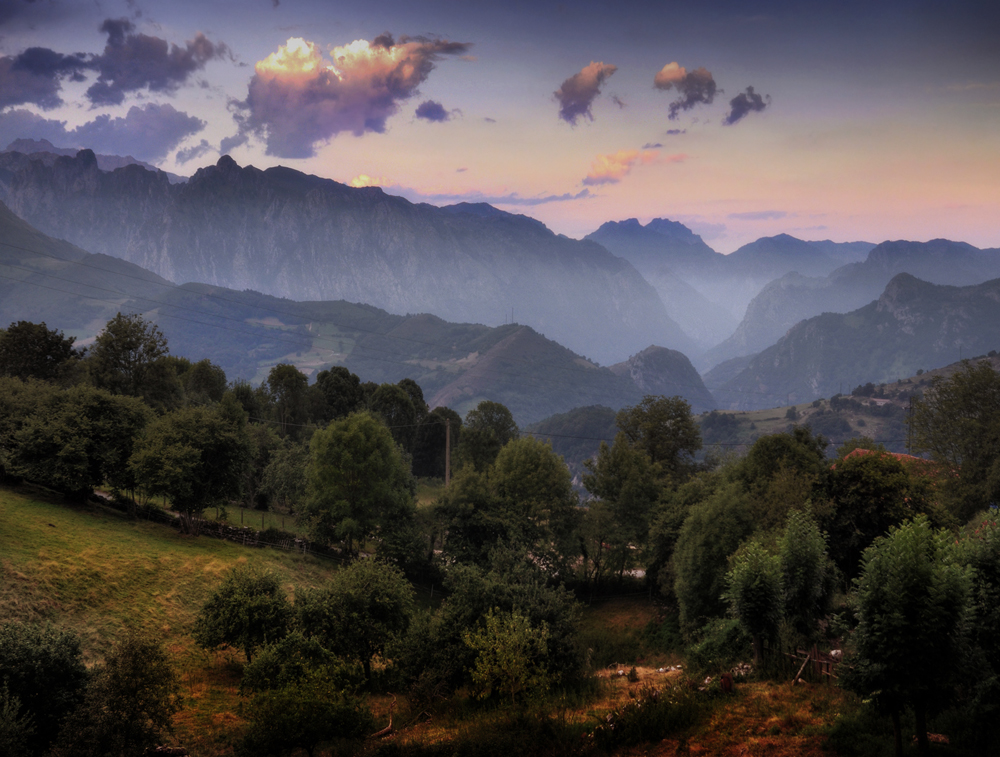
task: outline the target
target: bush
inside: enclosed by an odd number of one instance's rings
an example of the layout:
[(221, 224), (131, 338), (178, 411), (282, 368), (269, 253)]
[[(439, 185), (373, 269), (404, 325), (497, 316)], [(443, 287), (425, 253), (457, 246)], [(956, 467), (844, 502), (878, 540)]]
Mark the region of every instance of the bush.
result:
[(610, 749), (634, 746), (646, 742), (659, 741), (667, 736), (691, 728), (699, 719), (704, 706), (696, 699), (696, 693), (681, 684), (660, 688), (649, 686), (642, 686), (633, 699), (615, 708), (601, 718), (592, 732), (593, 739), (601, 748)]
[(699, 639), (689, 647), (687, 657), (689, 671), (715, 673), (730, 669), (740, 662), (747, 661), (752, 655), (752, 640), (736, 618), (726, 618), (713, 621), (703, 628)]

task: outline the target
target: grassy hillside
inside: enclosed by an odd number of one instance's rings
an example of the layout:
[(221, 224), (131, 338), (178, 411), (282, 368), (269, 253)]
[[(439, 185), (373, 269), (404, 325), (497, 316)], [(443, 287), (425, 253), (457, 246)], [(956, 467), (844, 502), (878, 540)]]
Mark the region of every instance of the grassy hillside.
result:
[(176, 738), (196, 755), (218, 753), (224, 747), (227, 727), (238, 720), (240, 667), (227, 661), (228, 654), (209, 654), (195, 647), (189, 633), (198, 611), (219, 583), (224, 572), (239, 561), (252, 561), (277, 573), (290, 596), (299, 588), (322, 585), (336, 565), (313, 557), (271, 550), (252, 550), (210, 538), (183, 536), (173, 529), (143, 521), (132, 521), (119, 512), (98, 506), (71, 506), (38, 490), (0, 488), (0, 619), (46, 622), (79, 634), (88, 664), (99, 660), (128, 622), (139, 626), (162, 640), (181, 676), (184, 707), (175, 720)]

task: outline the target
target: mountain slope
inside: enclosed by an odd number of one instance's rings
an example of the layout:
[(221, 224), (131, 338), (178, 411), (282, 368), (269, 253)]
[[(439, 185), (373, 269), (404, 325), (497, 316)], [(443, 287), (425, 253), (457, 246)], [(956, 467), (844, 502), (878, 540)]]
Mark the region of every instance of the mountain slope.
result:
[(643, 395), (683, 396), (692, 405), (692, 412), (696, 414), (712, 410), (717, 406), (714, 398), (689, 360), (683, 353), (653, 345), (626, 360), (610, 367), (616, 375), (629, 377)]
[(877, 301), (846, 314), (825, 313), (797, 324), (774, 345), (754, 357), (743, 371), (713, 392), (723, 408), (747, 410), (807, 401), (845, 391), (864, 383), (893, 381), (921, 370), (953, 362), (961, 352), (969, 356), (997, 348), (1000, 341), (1000, 278), (974, 286), (960, 287), (930, 284), (904, 272), (893, 277)]
[(491, 214), (473, 206), (442, 209), (388, 195), (378, 188), (354, 188), (282, 167), (261, 170), (239, 166), (226, 155), (216, 165), (200, 169), (188, 182), (171, 186), (165, 176), (132, 165), (107, 173), (100, 171), (92, 151), (82, 151), (75, 157), (58, 157), (50, 166), (36, 160), (12, 169), (7, 202), (13, 211), (48, 235), (64, 237), (86, 249), (126, 259), (173, 281), (194, 281), (302, 300), (344, 300), (368, 303), (396, 313), (429, 312), (451, 321), (498, 323), (513, 309), (516, 320), (602, 362), (610, 362), (653, 342), (688, 350), (692, 343), (670, 318), (655, 291), (632, 266), (595, 243), (559, 237), (535, 220), (491, 209)]
[(891, 241), (875, 246), (864, 261), (846, 265), (821, 278), (811, 278), (791, 273), (767, 285), (748, 305), (745, 317), (731, 337), (707, 352), (702, 361), (714, 365), (732, 357), (759, 352), (772, 344), (798, 322), (824, 312), (848, 312), (876, 299), (895, 274), (906, 272), (931, 283), (963, 286), (977, 284), (1000, 276), (1000, 250), (979, 250), (965, 243), (938, 239), (927, 242)]

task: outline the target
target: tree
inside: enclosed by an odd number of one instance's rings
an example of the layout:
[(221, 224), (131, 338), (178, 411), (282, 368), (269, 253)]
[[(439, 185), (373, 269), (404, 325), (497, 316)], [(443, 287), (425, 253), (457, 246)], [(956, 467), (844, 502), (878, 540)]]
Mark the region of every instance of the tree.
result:
[(709, 619), (722, 616), (727, 608), (722, 598), (724, 593), (727, 559), (752, 532), (754, 525), (745, 493), (736, 482), (718, 487), (706, 500), (692, 506), (679, 534), (673, 556), (676, 593), (682, 630), (689, 634), (703, 625)]
[(19, 698), (10, 694), (6, 687), (0, 687), (0, 753), (10, 757), (31, 757), (29, 743), (35, 732), (32, 715), (26, 713), (21, 715), (21, 704)]
[(412, 452), (413, 446), (420, 417), (409, 393), (399, 385), (384, 383), (379, 386), (372, 395), (370, 402), (370, 408), (371, 412), (381, 417), (396, 443), (406, 452)]
[(239, 491), (241, 476), (250, 459), (251, 445), (246, 429), (244, 413), (234, 401), (224, 402), (217, 406), (185, 408), (166, 415), (150, 424), (136, 445), (128, 464), (139, 486), (150, 495), (163, 495), (169, 498), (173, 509), (186, 517), (187, 527), (191, 528), (191, 517), (202, 512), (205, 507), (225, 500)]
[(273, 755), (290, 755), (298, 749), (303, 749), (311, 757), (320, 744), (340, 739), (350, 742), (359, 741), (374, 728), (374, 722), (370, 712), (357, 697), (351, 695), (321, 675), (315, 675), (282, 688), (264, 691), (255, 695), (247, 707), (248, 728), (236, 752), (243, 757), (269, 757)]
[(343, 366), (335, 366), (327, 370), (321, 371), (317, 374), (314, 386), (322, 396), (324, 408), (321, 413), (321, 418), (324, 423), (344, 417), (361, 409), (364, 403), (364, 392), (361, 387), (360, 379)]
[(273, 508), (279, 509), (283, 512), (297, 512), (306, 492), (306, 472), (309, 460), (309, 445), (298, 442), (287, 442), (274, 450), (264, 471), (261, 483), (261, 490), (267, 497)]
[(265, 382), (268, 391), (272, 400), (272, 408), (279, 432), (283, 437), (291, 434), (296, 437), (301, 436), (299, 427), (308, 420), (308, 405), (307, 400), (308, 378), (293, 365), (281, 363), (272, 367)]
[(138, 398), (119, 396), (88, 386), (79, 386), (46, 396), (16, 434), (12, 469), (20, 475), (79, 499), (89, 496), (93, 489), (106, 481), (118, 492), (127, 493), (136, 488), (127, 465), (136, 441), (154, 415)]
[(71, 363), (81, 359), (85, 351), (73, 349), (75, 337), (65, 337), (62, 331), (48, 329), (44, 322), (37, 324), (26, 321), (17, 321), (4, 330), (0, 330), (0, 376), (7, 376), (25, 380), (32, 378), (47, 381), (54, 381), (66, 377)]
[(192, 365), (181, 377), (186, 397), (189, 402), (196, 404), (206, 404), (210, 402), (221, 402), (227, 387), (227, 381), (225, 371), (206, 358)]
[(565, 573), (572, 555), (571, 536), (577, 521), (577, 497), (572, 487), (571, 475), (563, 459), (553, 451), (551, 445), (533, 437), (523, 437), (509, 441), (500, 451), (489, 471), (489, 480), (510, 525), (508, 531), (524, 544), (541, 567), (549, 571)]
[(824, 535), (809, 511), (794, 510), (789, 514), (786, 527), (779, 543), (779, 550), (784, 616), (798, 633), (810, 639), (816, 632), (818, 621), (825, 615), (834, 587), (836, 569), (827, 554), (827, 543)]
[(172, 717), (180, 708), (180, 683), (161, 644), (149, 636), (131, 629), (116, 644), (104, 663), (96, 668), (88, 685), (83, 703), (64, 727), (60, 746), (56, 751), (59, 757), (89, 757), (97, 754), (108, 757), (131, 757), (145, 752), (161, 742), (163, 734), (172, 730)]
[(592, 536), (582, 546), (585, 568), (589, 558), (593, 566), (593, 578), (598, 581), (605, 568), (610, 568), (621, 579), (625, 570), (634, 567), (641, 549), (646, 546), (651, 511), (660, 496), (659, 467), (652, 464), (647, 453), (630, 442), (625, 432), (619, 431), (611, 447), (602, 442), (595, 460), (589, 460), (584, 464), (589, 472), (583, 476), (584, 487), (599, 501), (590, 504), (584, 520), (590, 520), (593, 527), (600, 523), (605, 527), (585, 529)]
[(361, 663), (367, 680), (371, 678), (371, 663), (376, 657), (383, 656), (388, 645), (403, 635), (407, 629), (414, 609), (413, 589), (401, 571), (388, 564), (372, 559), (360, 559), (334, 574), (327, 586), (318, 591), (306, 593), (297, 602), (299, 625), (308, 636), (318, 638), (325, 647), (342, 656)]
[(755, 538), (742, 547), (731, 559), (732, 568), (726, 575), (727, 590), (726, 595), (733, 613), (752, 640), (755, 664), (760, 665), (764, 659), (765, 645), (777, 638), (782, 615), (782, 580), (779, 556), (769, 554), (760, 542)]
[(630, 444), (645, 452), (651, 463), (658, 465), (673, 488), (685, 481), (699, 469), (693, 457), (702, 446), (699, 428), (692, 416), (689, 403), (679, 396), (671, 397), (647, 395), (638, 405), (622, 409), (616, 417), (616, 423)]
[(314, 433), (310, 443), (310, 460), (307, 470), (307, 495), (303, 516), (314, 539), (326, 543), (341, 541), (352, 551), (358, 542), (392, 526), (397, 519), (410, 517), (413, 507), (414, 482), (398, 448), (387, 428), (369, 413), (355, 413)]
[(167, 340), (155, 324), (147, 321), (137, 314), (125, 315), (119, 312), (114, 318), (107, 322), (105, 328), (97, 337), (89, 355), (91, 374), (96, 386), (118, 394), (141, 396), (148, 390), (147, 379), (155, 362), (168, 354)]
[(420, 421), (413, 450), (412, 470), (416, 477), (425, 477), (444, 478), (445, 474), (446, 437), (448, 425), (450, 428), (450, 443), (453, 457), (461, 439), (462, 421), (458, 413), (446, 407), (437, 407)]
[(987, 360), (975, 363), (968, 361), (949, 378), (934, 377), (923, 399), (915, 400), (911, 423), (914, 450), (930, 452), (935, 461), (943, 468), (942, 491), (960, 521), (964, 522), (974, 513), (1000, 501), (1000, 381), (1000, 375)]
[(0, 627), (0, 693), (6, 692), (7, 708), (16, 699), (20, 704), (20, 715), (13, 716), (23, 724), (25, 719), (30, 717), (34, 732), (30, 735), (21, 730), (31, 754), (42, 754), (57, 736), (63, 719), (73, 711), (82, 699), (88, 676), (83, 662), (79, 639), (71, 633), (33, 624), (8, 623)]
[(519, 430), (509, 410), (501, 403), (485, 400), (467, 414), (463, 428), (460, 455), (462, 463), (471, 465), (474, 469), (481, 472), (491, 465), (505, 444), (519, 436)]
[(484, 627), (464, 632), (464, 643), (476, 653), (475, 664), (471, 672), (472, 680), (479, 689), (479, 697), (485, 699), (495, 692), (510, 697), (511, 705), (515, 705), (518, 695), (542, 692), (548, 688), (550, 680), (545, 664), (547, 649), (548, 630), (545, 626), (533, 627), (527, 618), (517, 612), (503, 613), (492, 609), (486, 614)]
[(971, 606), (972, 572), (960, 564), (953, 539), (944, 531), (935, 531), (926, 516), (919, 516), (913, 521), (893, 528), (864, 552), (863, 571), (855, 586), (859, 621), (854, 637), (856, 652), (844, 684), (893, 719), (897, 755), (902, 755), (900, 715), (905, 706), (914, 712), (919, 754), (928, 754), (927, 717), (949, 701), (950, 687), (955, 681)]
[(276, 575), (251, 564), (237, 564), (226, 575), (221, 585), (203, 607), (196, 619), (192, 635), (199, 646), (205, 649), (213, 649), (223, 646), (235, 647), (244, 652), (248, 663), (252, 662), (255, 650), (265, 644), (279, 640), (287, 633), (292, 611)]

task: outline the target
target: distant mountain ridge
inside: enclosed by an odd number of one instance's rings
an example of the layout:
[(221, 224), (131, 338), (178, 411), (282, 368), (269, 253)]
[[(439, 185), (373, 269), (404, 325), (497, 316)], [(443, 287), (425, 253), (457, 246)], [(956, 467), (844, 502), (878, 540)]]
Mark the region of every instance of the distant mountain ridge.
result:
[[(17, 152), (30, 157), (47, 154), (54, 156), (75, 156), (82, 148), (69, 148), (57, 147), (45, 139), (38, 140), (21, 138), (14, 141), (5, 148), (3, 152)], [(138, 160), (130, 155), (127, 156), (96, 154), (97, 164), (99, 169), (107, 172), (130, 165), (137, 165), (147, 170), (155, 172), (163, 170), (144, 161)], [(167, 171), (163, 171), (171, 183), (180, 183), (188, 181), (188, 177), (178, 175)]]
[(850, 390), (859, 384), (889, 382), (913, 374), (919, 369), (933, 368), (956, 361), (963, 352), (967, 357), (1000, 348), (1000, 279), (963, 287), (931, 284), (904, 272), (893, 277), (877, 300), (846, 314), (826, 313), (800, 322), (773, 345), (749, 360), (748, 364), (739, 374), (712, 390), (720, 405), (727, 409), (750, 410), (808, 401)]
[[(0, 328), (20, 319), (41, 322), (78, 338), (85, 346), (117, 312), (138, 313), (157, 324), (168, 339), (171, 353), (197, 360), (207, 357), (224, 369), (230, 379), (262, 380), (274, 363), (293, 363), (309, 375), (333, 364), (344, 365), (366, 381), (395, 382), (408, 377), (418, 381), (432, 406), (443, 403), (464, 414), (484, 398), (505, 403), (520, 425), (596, 402), (616, 408), (637, 403), (645, 391), (633, 379), (599, 366), (524, 325), (512, 324), (496, 327), (446, 321), (430, 314), (399, 316), (368, 305), (345, 302), (299, 302), (248, 291), (238, 291), (202, 284), (178, 285), (111, 255), (91, 254), (67, 242), (43, 235), (0, 204)], [(643, 380), (674, 386), (693, 403), (702, 397), (686, 376), (670, 373), (688, 360), (677, 352), (672, 365), (648, 366)]]
[(513, 308), (515, 319), (591, 358), (609, 364), (652, 343), (687, 351), (694, 345), (669, 315), (658, 295), (633, 266), (594, 243), (558, 236), (534, 219), (473, 205), (444, 208), (415, 204), (374, 187), (355, 188), (286, 168), (239, 167), (228, 155), (198, 171), (188, 182), (171, 186), (164, 176), (133, 165), (102, 173), (91, 150), (76, 155), (9, 167), (17, 153), (0, 154), (0, 175), (6, 169), (11, 175), (6, 200), (12, 210), (44, 233), (66, 239), (90, 251), (121, 257), (173, 281), (195, 281), (301, 300), (343, 300), (367, 303), (397, 313), (430, 312), (450, 321), (500, 324)]
[[(697, 342), (702, 351), (708, 350), (731, 336), (745, 314), (747, 306), (767, 284), (793, 271), (806, 276), (824, 275), (849, 262), (861, 261), (875, 245), (865, 242), (837, 243), (830, 241), (806, 241), (784, 234), (762, 238), (743, 246), (729, 255), (717, 253), (683, 224), (658, 217), (644, 226), (635, 219), (606, 223), (584, 238), (599, 242), (613, 253), (631, 261), (659, 292), (670, 314)], [(706, 367), (713, 362), (697, 359), (698, 364)]]
[(757, 353), (773, 344), (798, 322), (826, 312), (846, 313), (875, 300), (895, 275), (905, 272), (930, 283), (961, 286), (977, 284), (1000, 276), (1000, 250), (975, 248), (967, 243), (936, 239), (928, 242), (886, 241), (873, 248), (865, 260), (840, 267), (825, 277), (810, 277), (790, 273), (768, 284), (748, 305), (746, 315), (731, 337), (707, 352), (702, 359), (705, 363), (716, 364), (734, 357)]
[(650, 346), (627, 360), (611, 366), (610, 370), (617, 375), (630, 378), (643, 395), (682, 396), (691, 404), (693, 413), (697, 414), (715, 409), (717, 405), (715, 399), (690, 361), (683, 353), (656, 346)]

